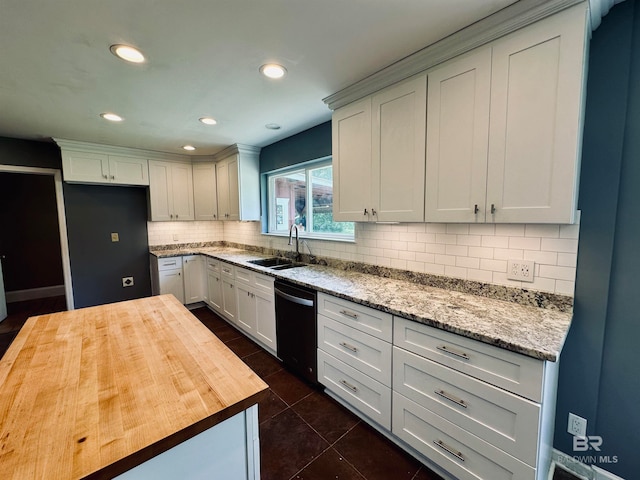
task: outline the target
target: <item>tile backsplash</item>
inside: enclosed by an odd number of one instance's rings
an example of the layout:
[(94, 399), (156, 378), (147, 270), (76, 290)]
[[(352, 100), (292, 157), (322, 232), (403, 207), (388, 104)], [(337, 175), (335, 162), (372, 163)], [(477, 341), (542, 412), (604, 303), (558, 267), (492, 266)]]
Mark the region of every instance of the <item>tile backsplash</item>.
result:
[[(308, 240), (306, 245), (301, 245), (301, 251), (308, 253), (309, 246), (314, 255), (399, 269), (559, 294), (574, 296), (579, 225), (477, 224), (391, 224), (357, 223), (354, 243), (317, 240)], [(149, 245), (225, 240), (229, 242), (283, 250), (289, 249), (288, 238), (261, 234), (260, 222), (149, 222)], [(534, 283), (525, 283), (506, 279), (508, 259), (526, 259), (535, 261)]]

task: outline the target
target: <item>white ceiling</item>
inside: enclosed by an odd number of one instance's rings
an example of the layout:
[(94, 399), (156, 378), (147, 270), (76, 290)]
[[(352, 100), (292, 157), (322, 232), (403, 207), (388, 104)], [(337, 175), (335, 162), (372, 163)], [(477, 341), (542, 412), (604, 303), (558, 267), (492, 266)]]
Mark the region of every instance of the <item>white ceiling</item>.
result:
[[(516, 1), (513, 0), (43, 0), (0, 0), (0, 136), (33, 139), (61, 138), (183, 154), (182, 144), (194, 144), (198, 149), (194, 154), (212, 154), (233, 143), (264, 146), (330, 119), (331, 113), (321, 99), (370, 75), (396, 61)], [(149, 59), (145, 65), (126, 64), (111, 54), (108, 47), (119, 42), (139, 47)], [(266, 62), (277, 62), (288, 68), (288, 75), (278, 82), (259, 76), (258, 68)], [(126, 119), (117, 125), (99, 118), (100, 112), (115, 111)], [(210, 114), (220, 122), (214, 127), (202, 125), (197, 118)], [(265, 129), (267, 123), (279, 123), (283, 129), (275, 131)]]

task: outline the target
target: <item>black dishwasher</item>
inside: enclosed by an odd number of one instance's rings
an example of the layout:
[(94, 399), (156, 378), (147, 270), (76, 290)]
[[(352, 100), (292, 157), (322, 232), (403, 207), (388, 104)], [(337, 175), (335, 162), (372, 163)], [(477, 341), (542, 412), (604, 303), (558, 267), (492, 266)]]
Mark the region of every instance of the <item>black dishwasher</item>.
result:
[(316, 316), (317, 310), (316, 303), (316, 291), (278, 280), (274, 283), (275, 289), (276, 328), (277, 340), (277, 355), (288, 368), (310, 382), (317, 384), (317, 337)]

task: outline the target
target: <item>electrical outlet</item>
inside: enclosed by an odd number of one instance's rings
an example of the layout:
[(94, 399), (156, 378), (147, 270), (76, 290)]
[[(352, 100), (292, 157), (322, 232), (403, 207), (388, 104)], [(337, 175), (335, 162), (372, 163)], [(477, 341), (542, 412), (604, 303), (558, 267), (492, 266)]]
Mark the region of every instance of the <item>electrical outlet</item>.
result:
[(112, 233), (111, 234), (111, 241), (114, 242), (119, 242), (119, 234), (116, 232)]
[(122, 286), (125, 287), (130, 287), (134, 285), (134, 277), (130, 276), (132, 277), (122, 277)]
[(173, 234), (173, 241), (178, 241), (179, 239), (178, 234)]
[(513, 280), (525, 282), (534, 282), (534, 274), (535, 262), (531, 260), (508, 260), (507, 271), (507, 278)]
[(568, 423), (567, 432), (575, 436), (584, 437), (586, 436), (587, 420), (572, 413), (569, 413), (568, 418)]

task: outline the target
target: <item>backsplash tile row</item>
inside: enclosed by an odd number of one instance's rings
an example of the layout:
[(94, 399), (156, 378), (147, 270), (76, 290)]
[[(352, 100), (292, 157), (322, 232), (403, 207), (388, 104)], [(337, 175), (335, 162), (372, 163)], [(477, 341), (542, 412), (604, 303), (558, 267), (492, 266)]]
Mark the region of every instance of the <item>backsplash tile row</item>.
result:
[[(579, 225), (469, 224), (374, 224), (360, 223), (356, 225), (355, 243), (314, 240), (309, 240), (299, 248), (306, 254), (310, 247), (314, 255), (398, 269), (558, 294), (573, 296), (575, 285), (576, 265), (579, 231)], [(222, 241), (280, 250), (289, 250), (288, 237), (262, 235), (260, 222), (148, 222), (149, 245), (164, 245), (203, 242)], [(506, 279), (508, 259), (534, 260), (535, 264), (534, 283), (525, 283)]]
[[(431, 274), (572, 296), (574, 292), (579, 229), (579, 225), (534, 225), (514, 224), (504, 225), (482, 224), (371, 224), (361, 223), (356, 225), (355, 243), (307, 240), (314, 255), (370, 264), (399, 269)], [(290, 249), (287, 238), (265, 235), (261, 235), (259, 222), (224, 222), (224, 241), (284, 250)], [(533, 284), (506, 279), (508, 259), (523, 259), (532, 260), (536, 263)], [(303, 244), (301, 250), (307, 251)]]
[(224, 232), (224, 223), (211, 221), (189, 221), (181, 222), (177, 221), (175, 222), (147, 222), (148, 240), (148, 245), (165, 245), (191, 243), (206, 242), (223, 240)]

